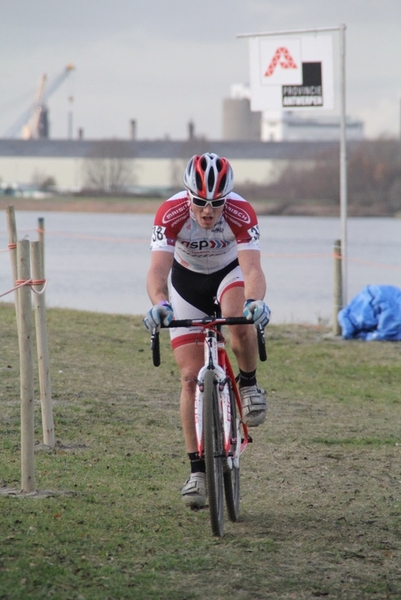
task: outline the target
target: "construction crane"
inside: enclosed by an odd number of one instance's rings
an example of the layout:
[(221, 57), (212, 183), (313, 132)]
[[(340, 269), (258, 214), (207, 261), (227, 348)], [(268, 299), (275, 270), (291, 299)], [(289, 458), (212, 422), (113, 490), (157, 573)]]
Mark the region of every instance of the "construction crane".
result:
[(3, 137), (13, 138), (21, 134), (24, 139), (36, 139), (48, 137), (48, 115), (47, 102), (50, 97), (75, 68), (73, 64), (68, 64), (59, 76), (57, 76), (46, 89), (47, 83), (47, 74), (42, 75), (36, 90), (34, 101), (30, 106), (6, 132)]

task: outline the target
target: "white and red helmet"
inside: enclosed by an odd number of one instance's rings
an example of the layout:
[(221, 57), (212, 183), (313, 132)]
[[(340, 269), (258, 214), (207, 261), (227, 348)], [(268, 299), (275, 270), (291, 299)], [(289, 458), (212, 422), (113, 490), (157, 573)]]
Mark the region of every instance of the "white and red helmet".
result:
[(228, 160), (213, 153), (206, 153), (202, 155), (194, 155), (189, 161), (184, 174), (184, 187), (192, 194), (206, 200), (212, 200), (226, 197), (233, 190), (234, 181), (233, 172), (230, 164)]

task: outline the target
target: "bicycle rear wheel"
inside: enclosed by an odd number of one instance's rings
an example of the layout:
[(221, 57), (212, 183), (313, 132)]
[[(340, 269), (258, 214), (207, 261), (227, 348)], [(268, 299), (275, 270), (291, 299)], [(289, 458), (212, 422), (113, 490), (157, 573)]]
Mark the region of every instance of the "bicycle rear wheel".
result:
[[(238, 520), (240, 511), (240, 472), (239, 455), (237, 467), (232, 461), (232, 467), (231, 469), (226, 458), (224, 461), (224, 488), (228, 515), (230, 520), (234, 522)], [(231, 430), (232, 448), (234, 454), (237, 444), (241, 442), (240, 422), (238, 416), (235, 395), (230, 385), (229, 389), (231, 412)]]
[(223, 435), (220, 414), (218, 392), (213, 371), (207, 371), (205, 376), (204, 389), (203, 423), (204, 437), (204, 447), (206, 470), (206, 476), (208, 489), (211, 526), (213, 534), (220, 537), (223, 536), (224, 530), (223, 475)]

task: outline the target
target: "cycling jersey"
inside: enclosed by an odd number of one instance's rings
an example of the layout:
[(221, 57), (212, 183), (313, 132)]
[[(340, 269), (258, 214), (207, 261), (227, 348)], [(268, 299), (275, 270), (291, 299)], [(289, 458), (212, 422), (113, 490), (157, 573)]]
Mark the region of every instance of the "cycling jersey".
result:
[(213, 228), (209, 230), (201, 227), (196, 221), (192, 213), (191, 204), (186, 191), (182, 191), (165, 201), (159, 209), (155, 217), (151, 245), (152, 250), (173, 252), (176, 260), (179, 264), (188, 269), (200, 273), (209, 274), (221, 270), (237, 258), (237, 252), (243, 250), (259, 250), (259, 230), (257, 218), (255, 212), (251, 206), (244, 198), (233, 192), (228, 195), (221, 216)]

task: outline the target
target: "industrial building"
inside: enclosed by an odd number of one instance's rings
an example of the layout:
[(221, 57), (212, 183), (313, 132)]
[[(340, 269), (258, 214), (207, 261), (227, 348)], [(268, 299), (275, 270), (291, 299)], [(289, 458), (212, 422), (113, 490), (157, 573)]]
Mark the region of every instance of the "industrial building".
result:
[(0, 184), (3, 189), (52, 179), (59, 190), (78, 191), (88, 187), (88, 173), (95, 167), (102, 173), (110, 161), (130, 174), (123, 184), (126, 189), (139, 191), (176, 188), (182, 186), (182, 176), (186, 163), (192, 155), (212, 151), (228, 158), (233, 166), (236, 184), (267, 184), (276, 180), (287, 165), (293, 163), (300, 167), (312, 165), (316, 159), (328, 152), (338, 151), (339, 146), (338, 142), (293, 142), (269, 143), (258, 141), (210, 141), (202, 139), (189, 139), (185, 141), (161, 140), (61, 140), (39, 139), (35, 140), (7, 139), (0, 139)]
[[(316, 159), (339, 149), (339, 120), (306, 119), (288, 111), (278, 114), (252, 112), (250, 108), (249, 89), (241, 84), (232, 86), (231, 97), (222, 102), (222, 141), (200, 139), (196, 136), (194, 122), (188, 124), (187, 140), (139, 140), (136, 135), (137, 125), (135, 120), (130, 120), (128, 139), (85, 140), (83, 130), (79, 130), (77, 139), (58, 140), (50, 139), (47, 118), (47, 100), (75, 68), (72, 64), (67, 66), (48, 88), (45, 74), (41, 78), (33, 105), (11, 128), (8, 136), (0, 140), (0, 192), (29, 194), (43, 186), (43, 181), (59, 191), (76, 192), (88, 189), (119, 190), (136, 193), (156, 193), (181, 187), (183, 170), (191, 155), (211, 151), (227, 157), (232, 164), (237, 184), (265, 185), (276, 181), (290, 162), (300, 168), (313, 165)], [(348, 121), (347, 134), (350, 141), (363, 137), (363, 123)], [(117, 172), (119, 176), (118, 186), (114, 178)], [(16, 138), (22, 133), (24, 139)]]

